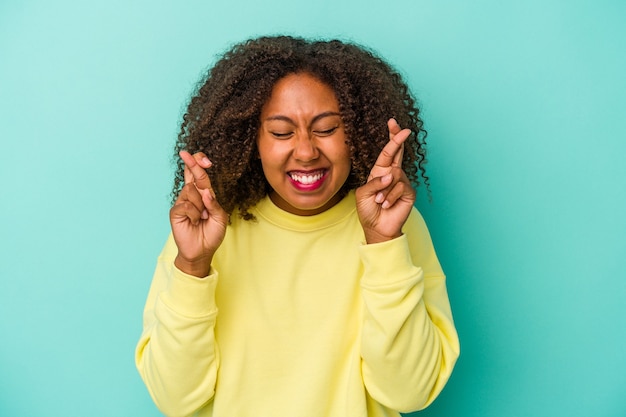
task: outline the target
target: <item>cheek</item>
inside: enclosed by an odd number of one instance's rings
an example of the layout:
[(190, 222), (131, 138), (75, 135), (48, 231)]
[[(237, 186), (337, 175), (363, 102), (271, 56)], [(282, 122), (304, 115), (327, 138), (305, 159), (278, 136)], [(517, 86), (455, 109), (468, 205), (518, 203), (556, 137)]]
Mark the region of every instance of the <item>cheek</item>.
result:
[(346, 169), (350, 170), (351, 164), (351, 158), (349, 152), (345, 151), (347, 152), (342, 153), (342, 154), (339, 161), (340, 161), (340, 164), (346, 167)]
[(273, 141), (263, 140), (262, 138), (257, 141), (257, 147), (258, 157), (261, 161), (262, 166), (265, 168), (276, 164), (278, 158), (277, 157), (280, 153), (276, 147)]
[(284, 175), (284, 170), (288, 159), (289, 151), (285, 146), (281, 146), (282, 143), (277, 141), (272, 141), (274, 144), (263, 143), (259, 143), (258, 151), (261, 167), (268, 182), (272, 183), (280, 178)]
[(350, 151), (348, 146), (349, 145), (344, 142), (340, 148), (340, 149), (338, 153), (338, 160), (341, 165), (345, 167), (345, 169), (349, 172), (351, 169), (352, 161)]

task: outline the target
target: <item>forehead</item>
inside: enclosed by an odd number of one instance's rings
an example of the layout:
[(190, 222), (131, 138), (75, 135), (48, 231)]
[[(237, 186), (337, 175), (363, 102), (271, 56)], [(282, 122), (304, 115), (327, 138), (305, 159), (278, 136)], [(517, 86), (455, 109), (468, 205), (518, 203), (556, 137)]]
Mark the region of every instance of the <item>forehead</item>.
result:
[(304, 113), (330, 111), (338, 112), (339, 107), (335, 93), (331, 87), (321, 81), (313, 75), (306, 73), (297, 73), (285, 76), (276, 83), (273, 88), (270, 97), (263, 107), (262, 114), (266, 115), (271, 115), (275, 113), (281, 114), (286, 112), (291, 113)]

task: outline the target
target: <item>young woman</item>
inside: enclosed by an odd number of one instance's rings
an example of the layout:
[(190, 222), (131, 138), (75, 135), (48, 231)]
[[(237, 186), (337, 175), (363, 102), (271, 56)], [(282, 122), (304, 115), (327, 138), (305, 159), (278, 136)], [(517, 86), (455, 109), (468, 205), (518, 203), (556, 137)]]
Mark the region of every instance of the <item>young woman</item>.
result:
[(159, 258), (144, 313), (144, 330), (136, 351), (137, 367), (157, 406), (168, 416), (395, 416), (427, 406), (439, 394), (451, 373), (460, 350), (442, 272), (424, 222), (414, 207), (416, 185), (429, 182), (425, 174), (425, 132), (414, 101), (401, 77), (386, 63), (366, 49), (338, 41), (310, 41), (289, 37), (265, 37), (238, 44), (223, 56), (202, 81), (185, 114), (176, 149), (180, 157), (173, 193), (176, 199), (170, 213), (172, 233)]

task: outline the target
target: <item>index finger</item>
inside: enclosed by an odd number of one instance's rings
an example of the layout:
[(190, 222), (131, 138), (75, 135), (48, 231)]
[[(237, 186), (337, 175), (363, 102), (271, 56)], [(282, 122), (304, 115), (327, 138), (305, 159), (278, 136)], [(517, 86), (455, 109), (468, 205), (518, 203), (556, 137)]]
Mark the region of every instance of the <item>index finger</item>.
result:
[(384, 147), (378, 157), (375, 164), (376, 166), (387, 167), (394, 165), (401, 165), (405, 140), (410, 136), (411, 132), (409, 129), (404, 129), (396, 134), (390, 134), (390, 140)]
[(212, 164), (204, 154), (200, 153), (192, 155), (188, 152), (183, 150), (179, 152), (179, 155), (185, 164), (185, 183), (194, 183), (198, 189), (204, 189), (211, 188), (211, 182), (205, 170), (205, 167), (201, 166), (199, 161), (201, 161), (205, 164), (207, 169)]

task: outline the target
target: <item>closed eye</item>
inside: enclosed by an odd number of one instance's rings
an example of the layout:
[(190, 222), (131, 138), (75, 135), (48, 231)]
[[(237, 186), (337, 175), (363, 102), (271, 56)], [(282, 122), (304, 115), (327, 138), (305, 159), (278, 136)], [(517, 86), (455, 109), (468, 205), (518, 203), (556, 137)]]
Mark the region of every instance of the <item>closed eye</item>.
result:
[(334, 127), (329, 129), (321, 130), (316, 130), (314, 131), (315, 135), (320, 136), (329, 136), (336, 132), (337, 128), (338, 130), (338, 125)]
[(291, 132), (270, 132), (272, 135), (273, 136), (278, 139), (286, 139), (292, 136), (293, 133)]

